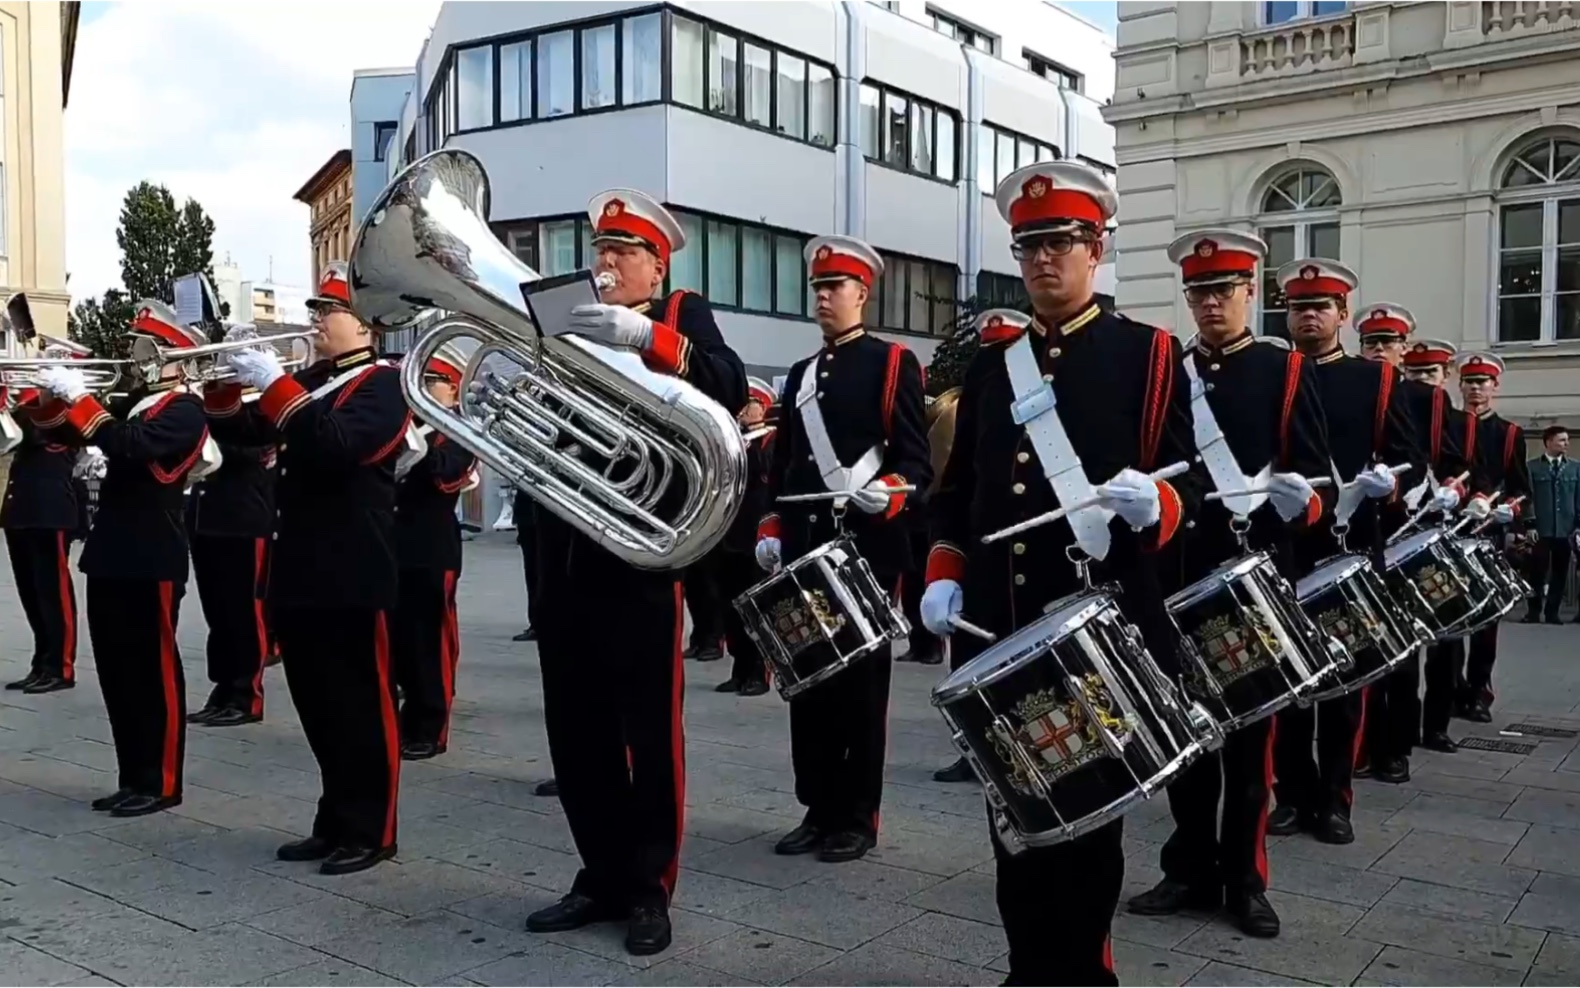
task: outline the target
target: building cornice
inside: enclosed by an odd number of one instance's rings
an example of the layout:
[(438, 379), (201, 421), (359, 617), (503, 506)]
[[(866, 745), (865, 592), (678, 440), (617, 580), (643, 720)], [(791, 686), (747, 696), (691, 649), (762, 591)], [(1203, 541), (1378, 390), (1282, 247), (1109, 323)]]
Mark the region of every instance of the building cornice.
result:
[(73, 72), (75, 51), (80, 23), (81, 3), (76, 0), (68, 0), (61, 5), (62, 97), (62, 108), (67, 107), (71, 80)]
[(297, 200), (310, 205), (326, 187), (352, 169), (351, 150), (342, 148), (331, 155), (292, 197)]

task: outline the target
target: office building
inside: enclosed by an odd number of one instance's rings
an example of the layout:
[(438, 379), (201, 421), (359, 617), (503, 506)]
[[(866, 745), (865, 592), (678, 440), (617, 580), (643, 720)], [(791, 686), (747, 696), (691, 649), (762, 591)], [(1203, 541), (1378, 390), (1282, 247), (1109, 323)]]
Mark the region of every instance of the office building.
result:
[(351, 149), (342, 149), (331, 155), (292, 197), (309, 206), (310, 238), (312, 249), (312, 284), (316, 285), (325, 266), (333, 261), (344, 261), (348, 256), (352, 238), (353, 173)]
[(355, 176), (353, 205), (350, 220), (353, 231), (360, 222), (368, 205), (384, 187), (391, 176), (388, 166), (399, 162), (401, 147), (396, 138), (401, 115), (415, 83), (416, 75), (412, 69), (379, 68), (354, 70), (350, 101), (352, 142), (351, 155)]

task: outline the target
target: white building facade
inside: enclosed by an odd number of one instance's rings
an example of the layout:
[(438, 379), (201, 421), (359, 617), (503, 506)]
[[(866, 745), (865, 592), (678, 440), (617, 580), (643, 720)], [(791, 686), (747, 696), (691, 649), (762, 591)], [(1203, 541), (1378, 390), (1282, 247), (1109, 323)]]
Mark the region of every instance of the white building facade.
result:
[(867, 325), (916, 349), (924, 362), (956, 322), (964, 299), (1011, 302), (1022, 292), (1006, 229), (990, 198), (999, 177), (1032, 160), (1078, 157), (1112, 173), (1114, 144), (1099, 109), (1112, 93), (1112, 43), (1100, 29), (1050, 4), (1027, 0), (998, 3), (740, 2), (638, 3), (590, 2), (444, 3), (417, 63), (415, 81), (391, 145), (403, 149), (399, 159), (378, 163), (386, 179), (406, 160), (443, 145), (477, 153), (491, 177), (493, 230), (522, 261), (547, 275), (591, 264), (586, 203), (599, 190), (622, 186), (644, 190), (668, 204), (688, 232), (688, 246), (674, 258), (670, 284), (707, 294), (727, 338), (755, 374), (777, 373), (818, 346), (817, 326), (809, 319), (802, 250), (811, 236), (838, 232), (863, 238), (882, 252), (887, 268), (868, 311)]
[(1285, 315), (1271, 273), (1282, 262), (1311, 255), (1336, 258), (1361, 275), (1356, 310), (1385, 299), (1413, 310), (1421, 336), (1497, 353), (1507, 361), (1500, 411), (1530, 428), (1580, 417), (1580, 3), (1299, 2), (1119, 2), (1116, 91), (1105, 116), (1115, 127), (1119, 168), (1118, 305), (1128, 316), (1189, 332), (1189, 316), (1164, 248), (1179, 234), (1214, 225), (1258, 232), (1271, 246), (1260, 298), (1260, 330), (1281, 333)]

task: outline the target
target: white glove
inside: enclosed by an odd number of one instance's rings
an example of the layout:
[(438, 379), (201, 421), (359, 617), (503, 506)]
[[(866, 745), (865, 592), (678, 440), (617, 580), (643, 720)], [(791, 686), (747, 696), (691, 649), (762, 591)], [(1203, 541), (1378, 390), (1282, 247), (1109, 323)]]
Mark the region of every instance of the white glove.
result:
[(39, 385), (45, 390), (69, 403), (74, 403), (89, 393), (83, 372), (75, 368), (60, 366), (51, 366), (40, 369), (37, 376)]
[(236, 381), (244, 386), (254, 387), (261, 392), (285, 375), (278, 356), (272, 348), (266, 349), (243, 348), (228, 356), (228, 364), (234, 373)]
[(949, 637), (956, 629), (950, 620), (961, 613), (963, 605), (962, 588), (958, 582), (941, 578), (928, 584), (921, 599), (919, 610), (922, 622), (927, 630), (940, 637)]
[(647, 317), (627, 307), (600, 303), (577, 306), (571, 310), (569, 321), (563, 332), (572, 332), (606, 345), (629, 347), (644, 351), (651, 345), (653, 337), (653, 323)]
[(880, 514), (888, 510), (892, 496), (887, 485), (880, 480), (874, 480), (852, 495), (850, 499), (851, 503), (861, 511), (867, 514)]
[(1269, 498), (1280, 517), (1287, 522), (1292, 521), (1304, 515), (1308, 510), (1311, 499), (1315, 494), (1313, 487), (1304, 476), (1294, 473), (1274, 473), (1269, 479), (1267, 485)]
[(1459, 491), (1450, 487), (1440, 487), (1435, 490), (1433, 498), (1432, 505), (1435, 509), (1446, 514), (1453, 511), (1459, 505), (1460, 499)]
[(1467, 502), (1463, 512), (1466, 517), (1478, 521), (1488, 518), (1492, 512), (1491, 505), (1485, 497), (1474, 496)]
[(1156, 483), (1151, 477), (1127, 467), (1094, 491), (1102, 500), (1101, 505), (1117, 514), (1134, 529), (1140, 530), (1159, 523), (1161, 512), (1159, 491)]
[(755, 549), (755, 558), (759, 566), (765, 571), (774, 572), (781, 564), (781, 540), (773, 537), (766, 537), (758, 540)]
[(1497, 524), (1510, 524), (1516, 519), (1517, 513), (1515, 508), (1507, 504), (1500, 504), (1491, 510), (1491, 517)]
[(1397, 484), (1397, 479), (1383, 464), (1377, 464), (1370, 469), (1362, 472), (1355, 478), (1355, 483), (1366, 496), (1374, 499), (1387, 497), (1393, 493)]

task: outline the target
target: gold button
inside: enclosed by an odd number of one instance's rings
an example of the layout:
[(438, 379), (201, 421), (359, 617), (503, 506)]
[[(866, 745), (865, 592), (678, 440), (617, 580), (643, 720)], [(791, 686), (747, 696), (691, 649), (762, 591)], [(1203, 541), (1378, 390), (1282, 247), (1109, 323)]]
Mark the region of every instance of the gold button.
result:
[(1055, 347), (1051, 347), (1048, 352), (1048, 356), (1052, 358), (1059, 358), (1062, 354), (1062, 349)]
[(824, 371), (826, 372), (822, 372), (820, 376), (823, 378), (827, 378), (829, 376), (828, 372)]
[(1028, 452), (1023, 451), (1016, 454), (1017, 463), (1021, 463), (1023, 464), (1029, 462), (1030, 456)]
[(1054, 377), (1050, 374), (1045, 374), (1042, 379), (1044, 383), (1052, 383)]
[(1015, 574), (1014, 581), (1015, 585), (1020, 586), (1024, 585), (1026, 581), (1026, 578), (1024, 574)]
[(823, 392), (818, 392), (817, 397), (821, 401), (825, 396)]
[(1013, 554), (1020, 555), (1025, 553), (1026, 547), (1024, 543), (1015, 543), (1012, 547)]
[(1210, 365), (1209, 370), (1212, 371), (1217, 371), (1221, 369), (1220, 364), (1215, 363)]
[(1019, 495), (1025, 493), (1025, 484), (1018, 482), (1013, 485), (1012, 490), (1014, 494)]
[(810, 453), (807, 457), (807, 462), (815, 462), (815, 456)]
[(824, 356), (825, 361), (831, 361), (834, 355), (832, 353), (828, 353)]
[(819, 517), (814, 514), (810, 515), (808, 519), (809, 523), (816, 523)]

